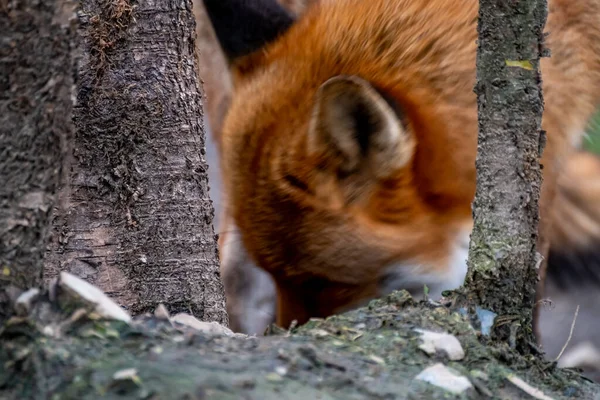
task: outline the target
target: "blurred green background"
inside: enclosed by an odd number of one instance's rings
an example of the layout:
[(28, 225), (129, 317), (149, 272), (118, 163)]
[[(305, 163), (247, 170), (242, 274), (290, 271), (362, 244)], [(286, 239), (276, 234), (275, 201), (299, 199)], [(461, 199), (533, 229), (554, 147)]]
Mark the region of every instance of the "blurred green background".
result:
[(593, 152), (598, 155), (600, 155), (600, 112), (598, 112), (591, 122), (588, 128), (586, 136), (584, 142), (584, 147), (588, 150)]

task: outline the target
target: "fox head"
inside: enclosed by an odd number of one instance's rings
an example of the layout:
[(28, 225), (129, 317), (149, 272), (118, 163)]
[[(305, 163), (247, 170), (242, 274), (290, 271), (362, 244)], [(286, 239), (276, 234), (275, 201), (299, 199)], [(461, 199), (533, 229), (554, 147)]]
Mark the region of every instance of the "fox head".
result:
[[(235, 78), (235, 94), (222, 127), (222, 164), (226, 218), (221, 247), (223, 264), (235, 259), (231, 252), (244, 252), (253, 263), (271, 274), (278, 289), (310, 286), (316, 315), (331, 313), (398, 288), (421, 291), (426, 284), (434, 295), (461, 285), (465, 275), (471, 219), (471, 203), (474, 195), (477, 124), (474, 92), (477, 1), (448, 1), (415, 5), (418, 1), (357, 0), (322, 2), (311, 7), (298, 21), (275, 1), (239, 1), (205, 0), (206, 7)], [(239, 240), (231, 241), (231, 232), (239, 236)]]

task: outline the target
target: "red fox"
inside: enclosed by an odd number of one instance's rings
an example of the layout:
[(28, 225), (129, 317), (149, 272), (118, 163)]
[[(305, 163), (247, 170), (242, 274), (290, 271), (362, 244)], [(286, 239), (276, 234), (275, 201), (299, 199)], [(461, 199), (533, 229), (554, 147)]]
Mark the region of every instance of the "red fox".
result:
[[(357, 306), (398, 288), (417, 293), (427, 284), (431, 296), (439, 296), (443, 290), (456, 288), (463, 283), (472, 221), (471, 208), (475, 187), (475, 162), (477, 135), (477, 111), (474, 90), (478, 0), (341, 0), (317, 2), (297, 19), (274, 0), (203, 0), (218, 39), (231, 65), (235, 90), (220, 133), (224, 194), (224, 228), (220, 240), (222, 271), (226, 289), (237, 291), (235, 298), (228, 298), (233, 329), (258, 334), (271, 320), (276, 301), (276, 323), (287, 328), (294, 319), (302, 323), (313, 317), (324, 317)], [(549, 135), (543, 158), (544, 180), (540, 209), (543, 253), (548, 241), (561, 236), (558, 229), (552, 237), (552, 220), (560, 214), (553, 207), (554, 194), (561, 191), (557, 176), (579, 143), (587, 122), (600, 102), (600, 0), (551, 0), (546, 30), (552, 57), (542, 60), (545, 105), (543, 128)]]
[[(197, 39), (196, 41), (198, 53), (199, 71), (204, 83), (203, 87), (206, 98), (204, 103), (205, 107), (205, 117), (210, 125), (213, 138), (218, 146), (222, 120), (231, 100), (232, 82), (231, 72), (227, 67), (227, 62), (216, 40), (215, 35), (205, 10), (202, 0), (194, 0), (193, 3), (196, 20)], [(301, 15), (306, 8), (318, 0), (276, 0), (288, 11), (293, 15)]]
[(600, 286), (600, 158), (593, 154), (581, 151), (576, 153), (565, 162), (560, 172), (557, 184), (557, 195), (551, 211), (553, 224), (550, 234), (550, 252), (548, 270), (549, 278), (553, 284), (565, 292), (583, 284)]

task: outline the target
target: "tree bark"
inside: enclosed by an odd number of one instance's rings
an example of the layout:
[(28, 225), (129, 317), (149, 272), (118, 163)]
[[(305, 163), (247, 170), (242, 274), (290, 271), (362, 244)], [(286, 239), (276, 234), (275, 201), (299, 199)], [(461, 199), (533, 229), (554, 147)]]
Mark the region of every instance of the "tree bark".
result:
[(62, 270), (78, 275), (101, 288), (134, 314), (151, 311), (161, 302), (172, 312), (186, 311), (200, 319), (226, 323), (225, 302), (219, 274), (217, 247), (212, 222), (214, 212), (208, 193), (202, 105), (195, 50), (195, 28), (191, 0), (159, 0), (151, 2), (85, 0), (80, 2), (80, 45), (82, 56), (78, 68), (77, 102), (74, 112), (75, 132), (73, 164), (70, 171), (70, 185), (60, 192), (66, 206), (56, 212), (52, 245), (47, 257), (47, 276), (52, 277)]
[(20, 289), (42, 285), (43, 257), (48, 237), (50, 214), (55, 202), (57, 189), (61, 179), (67, 144), (72, 131), (71, 119), (73, 82), (73, 64), (70, 45), (72, 33), (69, 21), (74, 14), (71, 1), (59, 1), (9, 0), (0, 3), (0, 25), (2, 29), (0, 41), (0, 261), (0, 322), (7, 315), (6, 304), (9, 286)]
[(476, 93), (478, 97), (479, 132), (478, 141), (476, 194), (473, 208), (474, 224), (469, 253), (469, 270), (466, 281), (467, 294), (471, 297), (471, 302), (500, 315), (497, 325), (504, 327), (496, 332), (499, 338), (509, 338), (511, 329), (520, 326), (518, 337), (532, 342), (532, 318), (537, 280), (536, 266), (538, 259), (536, 248), (539, 216), (538, 205), (541, 183), (540, 159), (545, 137), (541, 127), (543, 103), (539, 65), (543, 52), (543, 34), (547, 13), (547, 0), (481, 0), (479, 12)]

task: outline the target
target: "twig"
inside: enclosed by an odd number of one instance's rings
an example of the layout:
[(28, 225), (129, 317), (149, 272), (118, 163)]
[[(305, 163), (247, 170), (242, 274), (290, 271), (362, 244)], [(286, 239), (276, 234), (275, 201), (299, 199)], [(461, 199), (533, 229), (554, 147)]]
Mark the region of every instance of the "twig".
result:
[(287, 337), (291, 336), (293, 329), (297, 328), (298, 322), (297, 320), (293, 320), (290, 325), (287, 331), (285, 336)]
[(552, 400), (554, 399), (546, 395), (540, 390), (531, 386), (524, 381), (520, 378), (511, 374), (511, 375), (507, 376), (507, 379), (516, 386), (523, 391), (533, 397), (540, 400)]
[(536, 306), (540, 305), (550, 310), (551, 310), (554, 308), (554, 304), (552, 300), (549, 298), (539, 299), (535, 304)]
[(577, 306), (573, 320), (571, 326), (569, 335), (566, 342), (555, 360), (556, 363), (560, 359), (568, 345), (571, 340), (574, 329), (575, 324), (578, 316), (580, 306), (578, 304)]

